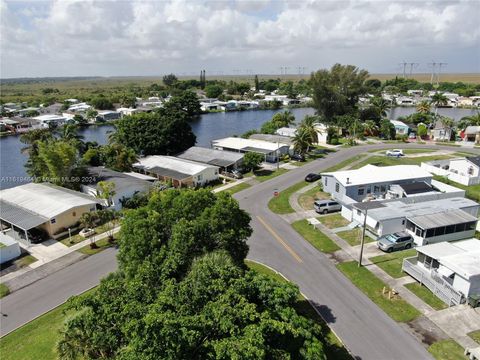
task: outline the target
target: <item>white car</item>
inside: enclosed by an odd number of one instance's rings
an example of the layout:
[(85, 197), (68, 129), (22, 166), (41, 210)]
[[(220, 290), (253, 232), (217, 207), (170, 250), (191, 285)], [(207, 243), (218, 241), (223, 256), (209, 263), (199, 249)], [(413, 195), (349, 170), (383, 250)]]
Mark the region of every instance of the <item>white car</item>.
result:
[(398, 149), (391, 149), (393, 150), (388, 150), (386, 151), (386, 155), (389, 156), (399, 157), (404, 156), (403, 151), (404, 150)]
[(85, 238), (89, 237), (95, 234), (95, 229), (88, 228), (84, 228), (79, 232), (80, 236), (84, 237)]

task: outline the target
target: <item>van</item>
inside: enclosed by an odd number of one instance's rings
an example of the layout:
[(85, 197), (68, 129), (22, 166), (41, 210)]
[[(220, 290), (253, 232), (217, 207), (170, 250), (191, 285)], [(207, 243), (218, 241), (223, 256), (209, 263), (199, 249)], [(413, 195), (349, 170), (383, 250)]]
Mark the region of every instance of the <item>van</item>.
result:
[(326, 213), (340, 211), (342, 207), (339, 203), (333, 200), (318, 200), (314, 202), (314, 208), (317, 213), (328, 214)]

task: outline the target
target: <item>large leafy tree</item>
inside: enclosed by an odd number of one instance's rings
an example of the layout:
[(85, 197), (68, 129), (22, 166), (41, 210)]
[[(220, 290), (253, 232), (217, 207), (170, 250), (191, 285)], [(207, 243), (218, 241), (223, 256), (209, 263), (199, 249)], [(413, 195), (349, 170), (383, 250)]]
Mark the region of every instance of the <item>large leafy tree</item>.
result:
[(127, 116), (119, 120), (116, 124), (117, 131), (113, 140), (135, 150), (138, 154), (149, 155), (155, 154), (162, 155), (173, 155), (185, 150), (195, 144), (196, 138), (190, 126), (187, 121), (187, 115), (178, 109), (164, 108), (152, 113), (143, 113)]
[(320, 124), (319, 118), (316, 116), (308, 115), (304, 117), (299, 126), (299, 130), (304, 132), (307, 136), (309, 141), (309, 146), (312, 146), (314, 144), (318, 143), (318, 135), (319, 131), (316, 125)]
[(253, 152), (247, 152), (244, 156), (242, 164), (245, 169), (250, 170), (254, 170), (258, 168), (260, 164), (264, 161), (264, 157), (262, 154)]
[(220, 96), (223, 92), (223, 88), (220, 86), (216, 84), (209, 84), (211, 85), (207, 85), (205, 89), (206, 96), (209, 98), (216, 98)]
[(165, 103), (164, 108), (169, 111), (173, 111), (182, 112), (187, 116), (186, 120), (191, 120), (200, 114), (201, 114), (201, 107), (200, 103), (196, 94), (192, 91), (187, 90), (182, 92), (179, 94), (172, 97), (169, 101)]
[(282, 127), (288, 127), (295, 123), (295, 117), (290, 111), (286, 110), (287, 111), (276, 113), (272, 118), (272, 119), (264, 123), (261, 128), (261, 133), (266, 134), (274, 134), (276, 130)]
[(376, 113), (382, 118), (387, 117), (388, 111), (391, 107), (391, 106), (390, 102), (386, 100), (381, 97), (376, 97), (371, 100), (371, 106)]
[(325, 359), (319, 326), (297, 314), (293, 307), (299, 294), (297, 288), (289, 284), (283, 284), (245, 269), (243, 262), (247, 252), (246, 238), (250, 235), (249, 217), (228, 194), (215, 195), (206, 190), (194, 191), (170, 190), (152, 195), (147, 206), (126, 213), (120, 236), (120, 269), (103, 280), (96, 292), (70, 300), (70, 308), (75, 311), (67, 320), (57, 347), (61, 359), (204, 359), (288, 359)]
[(426, 101), (420, 101), (416, 106), (416, 111), (421, 114), (429, 114), (431, 111), (431, 106), (430, 102)]
[(367, 89), (364, 83), (368, 76), (368, 72), (351, 65), (344, 65), (336, 64), (329, 70), (320, 70), (312, 74), (310, 81), (312, 85), (313, 91), (314, 108), (316, 109), (317, 114), (323, 117), (323, 122), (330, 124), (335, 124), (335, 117), (339, 115), (352, 114), (357, 113), (358, 100), (360, 96), (366, 93)]
[(178, 78), (173, 74), (168, 74), (163, 77), (163, 82), (167, 87), (171, 87), (175, 85), (178, 81)]

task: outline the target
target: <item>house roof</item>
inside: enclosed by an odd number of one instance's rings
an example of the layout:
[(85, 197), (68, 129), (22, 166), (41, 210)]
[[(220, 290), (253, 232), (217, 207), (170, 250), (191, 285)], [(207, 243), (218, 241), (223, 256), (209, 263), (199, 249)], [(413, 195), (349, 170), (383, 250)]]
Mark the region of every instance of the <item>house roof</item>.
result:
[(418, 226), (423, 229), (429, 229), (446, 226), (465, 223), (470, 222), (477, 221), (477, 218), (462, 210), (458, 209), (453, 209), (445, 211), (410, 217), (406, 216), (409, 220)]
[(27, 212), (49, 219), (56, 217), (56, 216), (76, 207), (81, 206), (98, 204), (99, 200), (79, 192), (67, 189), (47, 183), (29, 183), (12, 188), (6, 189), (0, 191), (0, 200), (7, 202), (16, 207), (17, 210), (22, 209)]
[(289, 147), (289, 145), (284, 143), (274, 143), (266, 141), (260, 140), (251, 139), (247, 139), (232, 137), (222, 139), (214, 140), (211, 143), (215, 146), (231, 149), (247, 151), (255, 151), (250, 149), (260, 149), (264, 151), (269, 153), (277, 150), (282, 147)]
[(382, 202), (385, 206), (381, 208), (369, 210), (368, 216), (377, 221), (396, 218), (407, 217), (407, 216), (412, 217), (443, 212), (455, 209), (463, 209), (475, 207), (478, 208), (480, 205), (472, 200), (460, 197), (448, 198), (418, 202), (409, 202), (409, 198), (405, 198), (395, 201), (386, 201)]
[(239, 161), (243, 159), (244, 154), (218, 150), (194, 146), (177, 155), (176, 157), (188, 160), (217, 166), (222, 167), (226, 167), (234, 164)]
[(63, 116), (51, 114), (46, 114), (48, 115), (42, 115), (34, 117), (33, 118), (34, 120), (43, 121), (61, 121), (65, 120), (65, 117)]
[(408, 125), (401, 121), (397, 120), (390, 120), (391, 123), (395, 126), (409, 127), (408, 126)]
[(480, 156), (474, 156), (476, 157), (470, 156), (465, 158), (467, 159), (465, 160), (467, 160), (477, 166), (480, 167)]
[(252, 134), (249, 139), (260, 140), (261, 140), (274, 143), (282, 143), (286, 144), (291, 145), (293, 141), (290, 137), (286, 136), (279, 135), (265, 134)]
[(49, 218), (40, 215), (11, 203), (4, 200), (0, 198), (0, 219), (16, 226), (24, 230), (28, 230), (49, 221)]
[(411, 180), (427, 178), (432, 178), (432, 174), (416, 165), (399, 165), (383, 167), (379, 167), (374, 165), (368, 164), (361, 168), (354, 170), (350, 170), (322, 173), (322, 176), (332, 176), (344, 186), (363, 185), (375, 183), (392, 182), (407, 180)]
[(464, 240), (452, 242), (444, 242), (418, 247), (417, 251), (435, 259), (442, 265), (448, 268), (463, 277), (468, 279), (474, 276), (480, 275), (480, 240), (476, 239), (470, 239), (468, 240)]
[(217, 167), (188, 160), (170, 156), (154, 155), (139, 159), (139, 161), (133, 165), (134, 167), (147, 169), (150, 171), (159, 175), (177, 178), (176, 175), (181, 177), (177, 179), (182, 179), (199, 174), (209, 168), (219, 168)]
[(154, 185), (150, 182), (121, 172), (119, 172), (103, 167), (89, 167), (88, 170), (92, 178), (90, 185), (94, 185), (96, 187), (100, 181), (107, 181), (115, 183), (115, 191), (120, 192), (127, 189), (133, 189), (147, 191)]
[(467, 126), (465, 130), (465, 133), (468, 134), (476, 134), (480, 132), (480, 126)]

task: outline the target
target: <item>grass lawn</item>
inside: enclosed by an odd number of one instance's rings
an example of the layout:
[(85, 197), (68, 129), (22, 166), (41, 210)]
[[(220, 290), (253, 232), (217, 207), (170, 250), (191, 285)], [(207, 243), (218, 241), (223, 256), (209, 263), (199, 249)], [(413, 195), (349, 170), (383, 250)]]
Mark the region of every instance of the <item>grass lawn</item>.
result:
[(357, 169), (369, 164), (380, 166), (405, 165), (419, 165), (423, 162), (435, 160), (449, 159), (452, 156), (443, 155), (433, 156), (424, 156), (411, 158), (405, 157), (397, 158), (384, 155), (382, 156), (372, 156), (354, 165), (351, 169)]
[(410, 154), (428, 153), (436, 152), (438, 150), (428, 149), (423, 149), (417, 148), (419, 149), (403, 149), (403, 153), (407, 155)]
[(298, 198), (298, 202), (301, 207), (306, 210), (313, 210), (313, 205), (315, 201), (315, 200), (322, 199), (330, 199), (331, 197), (329, 194), (322, 191), (321, 190), (319, 186), (315, 186), (314, 188), (308, 190), (304, 193), (300, 194)]
[[(87, 239), (79, 235), (78, 232), (81, 230), (79, 229), (74, 236), (73, 234), (70, 241), (70, 239), (68, 235), (64, 238), (60, 240), (59, 241), (63, 244), (69, 247), (74, 245)], [(95, 228), (96, 234), (98, 235), (103, 233), (110, 229), (106, 223)]]
[(440, 360), (466, 360), (466, 358), (463, 354), (464, 350), (458, 343), (453, 340), (442, 340), (432, 344), (427, 350), (432, 354), (435, 359)]
[(225, 190), (222, 191), (225, 192), (232, 194), (231, 195), (251, 187), (251, 185), (245, 182), (239, 184)]
[(266, 170), (264, 169), (255, 171), (254, 174), (256, 178), (259, 182), (263, 182), (271, 179), (275, 177), (283, 174), (287, 172), (288, 172), (288, 170), (283, 168), (281, 168), (277, 170)]
[(384, 287), (388, 287), (384, 282), (379, 279), (372, 273), (364, 267), (358, 267), (358, 263), (354, 261), (342, 263), (337, 265), (337, 268), (374, 302), (394, 320), (400, 322), (408, 322), (416, 318), (422, 314), (419, 311), (397, 295), (389, 301), (388, 296), (381, 294)]
[(318, 250), (325, 253), (331, 253), (336, 251), (341, 248), (332, 240), (329, 237), (319, 230), (314, 228), (312, 225), (308, 224), (307, 220), (300, 220), (292, 223), (292, 227), (306, 240), (313, 246)]
[(454, 143), (456, 142), (437, 142), (435, 143), (436, 145), (445, 146), (459, 147), (462, 145), (456, 144)]
[(318, 219), (322, 224), (331, 229), (342, 227), (348, 225), (350, 222), (346, 219), (339, 213), (336, 214), (323, 216), (318, 218)]
[[(344, 347), (342, 343), (331, 330), (322, 318), (305, 298), (300, 294), (297, 303), (295, 307), (298, 313), (320, 324), (322, 328), (323, 339), (326, 340), (325, 349), (328, 360), (353, 360), (352, 358)], [(287, 283), (288, 281), (276, 272), (265, 266), (249, 260), (245, 260), (245, 264), (251, 269), (258, 273), (266, 275), (280, 282)]]
[(2, 298), (10, 293), (10, 291), (8, 287), (4, 284), (0, 284), (0, 298)]
[(358, 154), (337, 164), (322, 171), (323, 172), (332, 172), (345, 168), (354, 162), (355, 162), (361, 159), (366, 156), (363, 154)]
[(456, 187), (460, 188), (466, 191), (466, 197), (475, 201), (479, 202), (480, 200), (480, 184), (470, 186), (466, 186), (450, 180), (445, 177), (437, 175), (433, 175), (433, 179)]
[[(356, 228), (352, 230), (342, 231), (335, 234), (337, 235), (343, 239), (352, 246), (360, 245), (361, 243), (362, 229), (360, 228)], [(365, 243), (373, 242), (374, 240), (367, 236), (365, 236)]]
[(415, 256), (417, 250), (411, 249), (407, 250), (394, 252), (370, 258), (370, 261), (382, 269), (394, 278), (399, 278), (405, 275), (402, 270), (403, 258)]
[(477, 331), (473, 331), (467, 334), (470, 337), (475, 341), (480, 344), (480, 330), (475, 330)]
[(108, 237), (99, 240), (95, 242), (98, 248), (92, 249), (89, 244), (79, 249), (78, 251), (83, 254), (88, 255), (93, 255), (98, 253), (110, 247), (115, 246), (115, 242), (114, 244), (108, 242)]
[(279, 214), (286, 214), (295, 212), (291, 206), (290, 207), (289, 200), (290, 196), (295, 192), (306, 186), (308, 184), (304, 181), (302, 181), (280, 192), (278, 196), (271, 199), (268, 204), (269, 209), (273, 212)]
[(444, 309), (449, 306), (446, 304), (431, 292), (429, 289), (417, 282), (413, 283), (405, 284), (405, 287), (426, 303), (436, 310), (440, 310)]
[(0, 269), (2, 270), (11, 266), (15, 266), (17, 270), (28, 266), (38, 260), (33, 256), (23, 251), (19, 258), (16, 259), (0, 265)]

